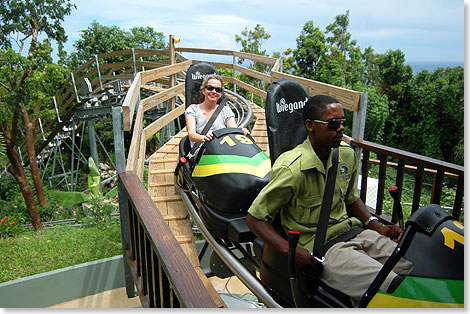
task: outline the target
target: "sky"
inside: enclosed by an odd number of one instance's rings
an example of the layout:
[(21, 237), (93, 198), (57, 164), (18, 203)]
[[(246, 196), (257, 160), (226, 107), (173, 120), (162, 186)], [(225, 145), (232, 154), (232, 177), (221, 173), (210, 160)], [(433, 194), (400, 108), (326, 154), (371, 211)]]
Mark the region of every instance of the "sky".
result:
[(275, 51), (284, 52), (289, 48), (296, 49), (296, 40), (306, 22), (312, 20), (315, 26), (325, 33), (327, 25), (334, 22), (336, 16), (350, 11), (349, 31), (363, 52), (370, 45), (376, 53), (384, 53), (388, 50), (401, 50), (405, 54), (406, 62), (455, 62), (464, 64), (464, 1), (452, 0), (283, 0), (224, 0), (220, 1), (206, 0), (176, 0), (175, 2), (166, 0), (71, 0), (77, 7), (63, 22), (68, 39), (65, 49), (70, 53), (73, 49), (72, 43), (80, 37), (80, 31), (88, 28), (94, 19), (102, 25), (111, 26), (115, 25), (126, 30), (134, 26), (149, 26), (159, 32), (163, 32), (166, 38), (171, 34), (182, 41), (176, 45), (182, 47), (240, 50), (242, 46), (235, 42), (235, 34), (240, 35), (246, 26), (250, 31), (259, 23), (271, 37), (262, 43), (262, 47), (270, 55)]

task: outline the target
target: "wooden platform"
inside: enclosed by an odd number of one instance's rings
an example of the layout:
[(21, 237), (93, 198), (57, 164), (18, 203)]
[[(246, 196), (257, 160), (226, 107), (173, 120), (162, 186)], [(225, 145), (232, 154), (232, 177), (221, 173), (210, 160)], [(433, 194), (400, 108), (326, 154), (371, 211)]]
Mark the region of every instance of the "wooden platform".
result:
[[(174, 184), (174, 172), (178, 158), (178, 146), (181, 139), (187, 135), (186, 130), (183, 129), (149, 158), (148, 187), (149, 196), (150, 195), (172, 231), (180, 245), (216, 302), (221, 307), (225, 306), (214, 288), (203, 272), (200, 265), (193, 235), (190, 217), (180, 195), (176, 190)], [(257, 145), (269, 156), (269, 150), (264, 109), (252, 103), (253, 113), (256, 120), (251, 133)]]

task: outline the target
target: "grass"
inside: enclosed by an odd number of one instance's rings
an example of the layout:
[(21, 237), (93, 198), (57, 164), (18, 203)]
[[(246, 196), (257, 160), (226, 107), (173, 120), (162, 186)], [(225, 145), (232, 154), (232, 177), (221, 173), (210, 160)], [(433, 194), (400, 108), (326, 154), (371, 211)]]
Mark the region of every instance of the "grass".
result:
[(0, 239), (0, 283), (62, 268), (74, 265), (97, 260), (122, 254), (121, 241), (121, 233), (119, 223), (115, 222), (102, 225), (97, 225), (90, 227), (51, 227), (40, 232), (30, 231), (14, 237)]

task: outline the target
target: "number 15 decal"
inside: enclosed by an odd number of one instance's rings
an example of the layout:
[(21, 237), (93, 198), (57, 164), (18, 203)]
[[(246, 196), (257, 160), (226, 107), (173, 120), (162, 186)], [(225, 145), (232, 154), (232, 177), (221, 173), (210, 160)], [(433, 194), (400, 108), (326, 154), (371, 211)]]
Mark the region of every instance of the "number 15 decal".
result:
[[(235, 139), (237, 139), (239, 143), (243, 144), (247, 144), (249, 145), (254, 143), (249, 139), (249, 138), (244, 135), (237, 135), (236, 134)], [(221, 144), (219, 145), (227, 144), (230, 146), (235, 146), (236, 144), (234, 140), (229, 136), (225, 136), (219, 143)]]

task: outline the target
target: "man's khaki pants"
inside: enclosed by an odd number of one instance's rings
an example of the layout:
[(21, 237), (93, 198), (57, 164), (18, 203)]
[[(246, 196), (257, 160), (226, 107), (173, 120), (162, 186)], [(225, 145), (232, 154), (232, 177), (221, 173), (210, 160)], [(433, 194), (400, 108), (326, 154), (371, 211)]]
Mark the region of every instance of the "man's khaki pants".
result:
[[(323, 264), (323, 270), (320, 279), (329, 286), (349, 295), (354, 306), (358, 306), (360, 300), (373, 281), (383, 265), (395, 249), (397, 243), (373, 230), (366, 229), (352, 239), (346, 242), (340, 242), (334, 245), (326, 252)], [(412, 269), (412, 263), (402, 258), (386, 278), (380, 289), (386, 292), (391, 282), (397, 275), (404, 276), (408, 275)]]

